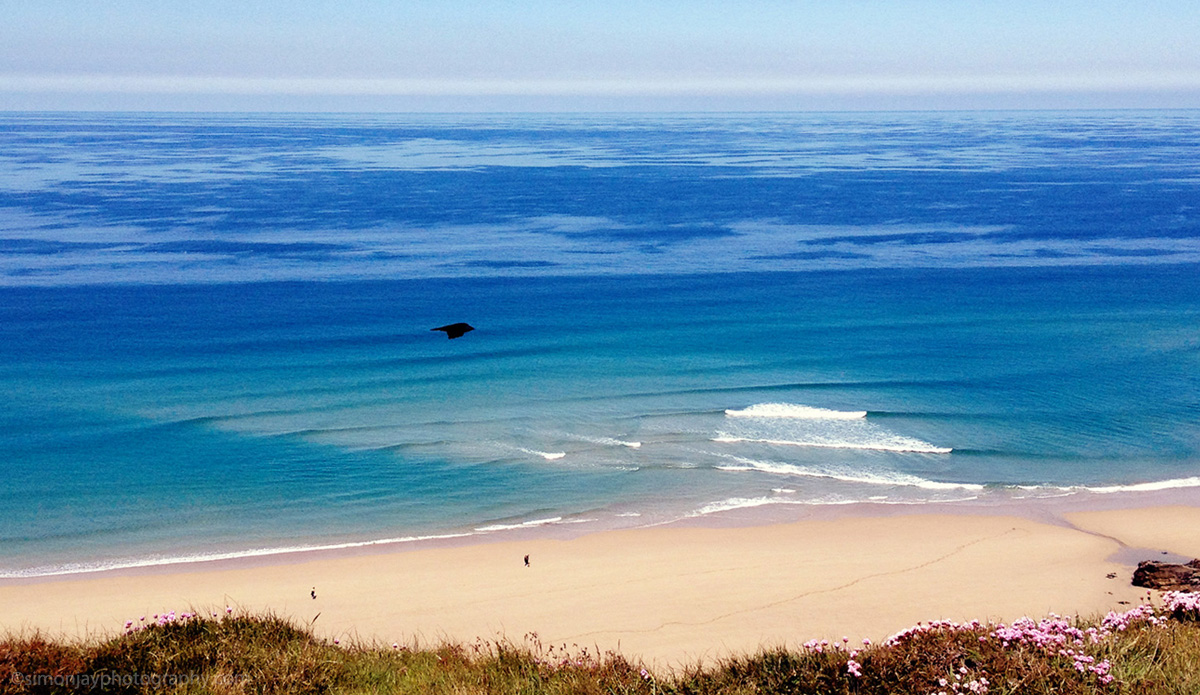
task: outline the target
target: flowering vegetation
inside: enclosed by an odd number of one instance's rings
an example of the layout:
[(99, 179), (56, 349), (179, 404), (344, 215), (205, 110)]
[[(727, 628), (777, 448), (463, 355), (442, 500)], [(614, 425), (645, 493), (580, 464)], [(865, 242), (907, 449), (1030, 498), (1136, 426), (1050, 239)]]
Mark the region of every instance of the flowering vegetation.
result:
[(62, 693), (86, 691), (122, 693), (586, 693), (692, 695), (758, 693), (865, 695), (1102, 694), (1195, 695), (1200, 689), (1200, 594), (1166, 593), (1157, 602), (1148, 595), (1141, 605), (1086, 622), (1054, 615), (1038, 620), (1023, 618), (1010, 624), (938, 621), (918, 624), (875, 645), (868, 639), (852, 646), (849, 639), (808, 641), (795, 650), (776, 649), (717, 663), (659, 672), (615, 654), (576, 645), (546, 645), (532, 632), (519, 645), (502, 640), (425, 648), (397, 643), (365, 644), (346, 638), (319, 638), (309, 629), (274, 616), (243, 615), (231, 609), (163, 613), (126, 620), (123, 632), (107, 640), (75, 644), (52, 641), (37, 635), (0, 637), (0, 693)]
[(1200, 621), (1200, 593), (1180, 592), (1169, 592), (1163, 595), (1166, 610), (1175, 618), (1181, 620)]

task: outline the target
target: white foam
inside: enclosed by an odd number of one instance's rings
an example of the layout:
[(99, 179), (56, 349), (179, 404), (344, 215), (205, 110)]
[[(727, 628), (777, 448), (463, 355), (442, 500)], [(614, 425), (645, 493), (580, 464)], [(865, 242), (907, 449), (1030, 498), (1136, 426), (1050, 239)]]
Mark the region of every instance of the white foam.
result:
[(856, 500), (794, 500), (774, 496), (772, 497), (758, 497), (754, 498), (736, 497), (718, 501), (707, 504), (687, 515), (689, 517), (695, 517), (740, 509), (752, 508), (770, 505), (809, 505), (813, 506), (830, 505), (842, 505), (855, 504)]
[(520, 451), (532, 455), (538, 456), (546, 460), (556, 460), (564, 458), (566, 456), (566, 452), (547, 452), (523, 448), (519, 448)]
[(68, 575), (184, 564), (212, 562), (307, 552), (340, 550), (383, 545), (462, 538), (477, 535), (474, 533), (453, 533), (449, 534), (398, 537), (336, 544), (288, 546), (274, 548), (260, 548), (229, 552), (155, 557), (92, 563), (70, 563), (59, 566), (38, 567), (14, 571), (0, 571), (0, 579), (25, 578)]
[(768, 418), (842, 420), (862, 419), (867, 416), (867, 411), (839, 411), (828, 409), (788, 403), (760, 403), (741, 410), (726, 409), (724, 414), (728, 417), (753, 418)]
[(909, 453), (947, 454), (952, 452), (952, 448), (938, 447), (920, 440), (905, 437), (895, 436), (884, 438), (874, 441), (859, 442), (843, 441), (785, 440), (764, 438), (738, 437), (722, 433), (710, 441), (721, 443), (740, 443), (744, 442), (763, 443), (775, 445), (840, 449), (868, 450)]
[(1041, 490), (1050, 490), (1057, 491), (1053, 493), (1039, 494), (1013, 495), (1012, 500), (1022, 500), (1035, 499), (1039, 500), (1060, 498), (1072, 496), (1079, 491), (1076, 489), (1068, 489), (1065, 491), (1058, 491), (1062, 489), (1060, 488), (1049, 486), (1045, 488), (1035, 489), (1035, 492), (1041, 492)]
[(620, 446), (637, 449), (643, 445), (640, 441), (632, 441), (624, 440), (608, 437), (590, 437), (581, 435), (576, 437), (577, 439), (591, 443), (606, 446)]
[(790, 464), (734, 456), (730, 458), (741, 464), (736, 466), (716, 466), (718, 470), (737, 472), (742, 471), (759, 471), (773, 474), (836, 480), (844, 482), (888, 486), (902, 486), (933, 490), (964, 490), (979, 491), (984, 489), (984, 485), (971, 483), (951, 483), (932, 481), (908, 474), (896, 472), (876, 473), (862, 471), (850, 472), (825, 469), (818, 469)]
[(1081, 489), (1098, 494), (1108, 494), (1126, 492), (1146, 492), (1185, 488), (1200, 487), (1200, 477), (1183, 478), (1124, 485), (1104, 486), (1085, 486)]
[[(982, 484), (941, 482), (919, 479), (919, 482), (913, 484), (918, 488), (934, 490), (966, 490), (981, 491), (986, 487)], [(966, 498), (970, 500), (975, 498)]]
[(342, 550), (375, 546), (465, 538), (491, 533), (549, 525), (591, 523), (598, 519), (584, 518), (565, 520), (561, 517), (552, 517), (511, 524), (494, 524), (478, 528), (471, 532), (397, 537), (332, 544), (283, 546), (275, 548), (262, 548), (216, 553), (204, 553), (117, 560), (91, 563), (70, 563), (58, 566), (46, 566), (10, 571), (0, 570), (0, 579), (25, 579), (39, 577), (61, 576), (153, 567), (243, 559), (300, 553)]
[(477, 528), (475, 530), (483, 533), (534, 527), (552, 524), (564, 523), (562, 517), (551, 517), (510, 524), (495, 524)]
[(757, 498), (731, 498), (707, 504), (693, 512), (690, 516), (700, 516), (738, 509), (749, 508), (775, 504), (786, 503), (778, 498), (772, 497), (761, 497)]

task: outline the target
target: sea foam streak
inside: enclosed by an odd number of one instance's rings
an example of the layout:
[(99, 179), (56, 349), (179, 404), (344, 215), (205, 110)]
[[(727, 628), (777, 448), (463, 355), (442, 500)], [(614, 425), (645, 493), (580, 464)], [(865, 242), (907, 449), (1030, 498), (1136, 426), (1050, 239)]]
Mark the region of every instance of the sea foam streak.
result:
[(684, 516), (691, 518), (724, 512), (771, 505), (816, 506), (848, 505), (855, 504), (855, 500), (806, 500), (800, 501), (782, 497), (758, 497), (754, 498), (740, 497), (734, 497), (707, 504)]
[(765, 461), (735, 456), (731, 456), (739, 465), (715, 466), (719, 470), (734, 472), (757, 471), (781, 475), (829, 479), (853, 483), (887, 486), (904, 486), (930, 490), (963, 490), (980, 491), (984, 489), (984, 485), (971, 483), (955, 483), (932, 481), (908, 474), (897, 472), (876, 473), (868, 471), (847, 472), (809, 467), (771, 461)]
[(1080, 489), (1097, 494), (1108, 494), (1126, 492), (1151, 492), (1171, 489), (1200, 487), (1200, 477), (1188, 477), (1161, 481), (1109, 486), (1084, 486)]
[(867, 416), (867, 411), (838, 411), (829, 409), (786, 403), (760, 403), (741, 410), (729, 409), (725, 410), (725, 415), (729, 417), (748, 418), (830, 419), (843, 420), (862, 419)]
[(64, 565), (36, 567), (11, 571), (0, 570), (0, 579), (26, 578), (71, 575), (129, 569), (222, 561), (367, 547), (459, 539), (500, 532), (562, 524), (582, 524), (597, 521), (591, 518), (567, 519), (557, 516), (509, 524), (492, 524), (476, 528), (473, 532), (465, 532), (397, 537), (329, 544), (284, 546), (272, 548), (258, 548), (238, 551), (190, 554), (174, 556), (158, 556), (136, 559), (128, 559), (91, 563), (69, 563)]
[(519, 448), (520, 451), (531, 455), (538, 456), (546, 460), (556, 460), (564, 458), (566, 456), (566, 452), (547, 452), (523, 448)]
[(509, 524), (492, 524), (474, 529), (479, 532), (491, 532), (534, 527), (562, 523), (564, 519), (560, 516), (548, 518), (532, 520)]
[(157, 556), (138, 559), (121, 559), (108, 562), (84, 563), (68, 563), (63, 565), (38, 567), (12, 571), (0, 571), (0, 579), (25, 578), (70, 575), (118, 570), (243, 559), (319, 551), (339, 550), (374, 546), (464, 538), (477, 535), (473, 533), (449, 533), (443, 534), (389, 538), (333, 544), (286, 546), (225, 552), (203, 553), (173, 556)]
[(871, 442), (830, 441), (787, 440), (779, 439), (740, 437), (722, 433), (710, 440), (719, 443), (734, 443), (747, 442), (789, 446), (882, 451), (905, 453), (947, 454), (952, 452), (952, 448), (939, 447), (914, 439), (903, 437), (893, 437), (887, 440)]
[(642, 447), (642, 442), (626, 440), (608, 437), (594, 437), (579, 435), (575, 435), (573, 438), (589, 443), (606, 446), (621, 446), (635, 449)]

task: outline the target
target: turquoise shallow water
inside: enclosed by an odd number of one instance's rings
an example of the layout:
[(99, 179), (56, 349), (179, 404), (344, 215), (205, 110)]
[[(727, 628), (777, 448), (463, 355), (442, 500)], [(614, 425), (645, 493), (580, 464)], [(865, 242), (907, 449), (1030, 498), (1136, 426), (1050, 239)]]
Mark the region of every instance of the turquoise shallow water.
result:
[[(1000, 503), (1200, 487), (1200, 286), (1194, 132), (1200, 118), (1187, 113), (685, 117), (226, 117), (6, 115), (0, 174), (0, 449), (0, 575), (16, 576), (548, 526), (599, 527), (641, 525), (741, 508), (804, 509), (865, 501), (883, 504)], [(477, 329), (452, 342), (429, 328), (461, 319)]]
[[(7, 450), (4, 545), (9, 570), (146, 562), (172, 558), (484, 531), (537, 523), (638, 524), (761, 504), (821, 505), (860, 501), (891, 503), (1054, 496), (1147, 483), (1197, 485), (1197, 335), (1200, 283), (1190, 267), (1048, 273), (1024, 270), (751, 275), (571, 280), (545, 279), (233, 286), (68, 288), (6, 291), (4, 390), (13, 395), (0, 426)], [(447, 317), (472, 319), (478, 330), (452, 342), (427, 329)]]

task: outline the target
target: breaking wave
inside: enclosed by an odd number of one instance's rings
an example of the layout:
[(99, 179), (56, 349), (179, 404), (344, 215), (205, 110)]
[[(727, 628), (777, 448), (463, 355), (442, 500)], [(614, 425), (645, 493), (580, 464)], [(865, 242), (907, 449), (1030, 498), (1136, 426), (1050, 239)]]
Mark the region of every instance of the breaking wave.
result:
[(1127, 492), (1150, 492), (1174, 489), (1200, 487), (1200, 476), (1194, 477), (1182, 478), (1132, 484), (1107, 486), (1083, 486), (1082, 489), (1098, 494), (1107, 494)]
[(730, 409), (724, 410), (726, 417), (751, 418), (773, 418), (834, 420), (849, 420), (866, 418), (867, 411), (841, 411), (795, 404), (773, 402), (756, 404), (741, 410)]
[(642, 447), (642, 442), (638, 441), (625, 440), (609, 437), (594, 437), (577, 435), (573, 438), (590, 443), (605, 446), (621, 446), (636, 449)]
[(726, 410), (726, 428), (718, 433), (711, 441), (722, 443), (754, 442), (775, 445), (913, 453), (942, 454), (950, 453), (952, 448), (936, 446), (916, 438), (899, 435), (868, 421), (866, 411), (840, 411), (797, 404), (772, 402), (756, 404), (741, 410)]
[(771, 505), (822, 506), (855, 504), (855, 500), (848, 499), (824, 500), (796, 500), (785, 497), (733, 497), (704, 505), (685, 516), (692, 518), (741, 509), (745, 509)]
[(720, 434), (710, 441), (721, 443), (729, 443), (750, 442), (789, 446), (882, 451), (907, 453), (950, 454), (953, 448), (938, 447), (920, 440), (905, 437), (893, 436), (883, 440), (862, 442), (843, 441), (794, 440), (746, 437), (741, 437), (725, 434)]
[(932, 481), (908, 474), (897, 472), (879, 472), (861, 471), (849, 472), (752, 459), (743, 457), (730, 457), (737, 465), (715, 466), (719, 470), (736, 472), (745, 471), (756, 471), (782, 475), (829, 479), (845, 482), (886, 486), (906, 486), (929, 490), (964, 490), (979, 491), (984, 489), (984, 485), (971, 483), (955, 483)]
[(566, 452), (548, 452), (524, 448), (519, 448), (520, 451), (532, 455), (540, 457), (546, 460), (556, 460), (564, 458), (566, 456)]
[(507, 524), (492, 524), (476, 528), (476, 532), (490, 532), (528, 528), (563, 523), (563, 519), (560, 515), (555, 517), (545, 518)]
[(329, 544), (300, 545), (263, 548), (224, 552), (185, 554), (170, 556), (159, 556), (131, 559), (118, 559), (102, 562), (85, 562), (28, 568), (9, 571), (0, 571), (0, 579), (27, 578), (69, 575), (197, 563), (202, 563), (322, 551), (339, 550), (374, 546), (468, 538), (476, 533), (447, 533), (441, 534), (410, 536)]

